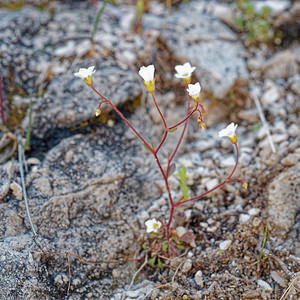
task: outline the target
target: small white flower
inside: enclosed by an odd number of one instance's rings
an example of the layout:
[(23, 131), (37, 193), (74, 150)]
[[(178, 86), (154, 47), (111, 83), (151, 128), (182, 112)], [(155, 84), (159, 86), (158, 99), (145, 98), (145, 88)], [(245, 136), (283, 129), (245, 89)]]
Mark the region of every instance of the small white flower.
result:
[(219, 137), (226, 137), (233, 138), (235, 135), (236, 127), (237, 129), (238, 125), (233, 123), (232, 121), (232, 123), (228, 125), (225, 129), (223, 129), (218, 133), (219, 135)]
[(161, 227), (161, 225), (162, 225), (160, 221), (159, 221), (154, 218), (149, 220), (148, 219), (145, 223), (146, 227), (146, 232), (149, 233), (153, 232), (157, 233), (158, 231)]
[(139, 71), (139, 75), (142, 77), (145, 82), (146, 83), (154, 80), (154, 72), (155, 70), (154, 65), (150, 65), (146, 67), (144, 66), (142, 66)]
[(199, 99), (200, 95), (201, 87), (199, 82), (195, 83), (197, 84), (188, 84), (188, 88), (187, 91), (191, 97), (195, 100)]
[(175, 68), (176, 72), (175, 77), (178, 78), (183, 79), (190, 78), (192, 73), (196, 68), (191, 66), (189, 62), (184, 63), (186, 64), (180, 65), (176, 65)]
[(84, 68), (80, 68), (79, 71), (80, 72), (74, 73), (75, 76), (80, 78), (84, 80), (89, 77), (91, 77), (94, 72), (95, 74), (94, 66), (90, 66), (92, 67)]

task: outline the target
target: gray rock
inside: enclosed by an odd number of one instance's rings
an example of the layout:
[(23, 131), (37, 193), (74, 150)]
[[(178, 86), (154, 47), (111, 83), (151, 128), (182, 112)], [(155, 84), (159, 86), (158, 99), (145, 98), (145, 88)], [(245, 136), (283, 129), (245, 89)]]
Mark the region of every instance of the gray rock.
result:
[(264, 93), (261, 99), (263, 106), (268, 107), (266, 106), (271, 105), (275, 102), (279, 100), (280, 96), (280, 92), (276, 85), (274, 85)]
[(0, 274), (1, 278), (0, 287), (1, 287), (0, 296), (3, 299), (23, 299), (27, 297), (34, 299), (54, 299), (50, 296), (52, 287), (40, 278), (44, 277), (43, 272), (38, 259), (36, 259), (39, 255), (33, 259), (34, 251), (32, 251), (33, 245), (34, 247), (31, 236), (27, 234), (28, 235), (21, 235), (9, 237), (1, 239), (0, 246), (1, 250), (0, 261)]
[[(34, 109), (34, 114), (32, 128), (32, 134), (38, 137), (43, 137), (48, 130), (56, 128), (69, 128), (91, 119), (95, 118), (95, 111), (98, 106), (99, 96), (94, 92), (80, 79), (74, 76), (73, 72), (77, 72), (79, 67), (74, 68), (65, 75), (59, 76), (52, 80), (45, 94), (39, 100)], [(131, 100), (133, 101), (141, 95), (142, 91), (137, 74), (125, 66), (121, 66), (114, 61), (100, 60), (84, 61), (80, 63), (80, 67), (85, 67), (95, 64), (96, 73), (93, 76), (94, 87), (104, 96), (111, 100), (117, 106)], [(107, 105), (103, 105), (101, 109), (108, 111), (112, 109)]]
[[(159, 194), (152, 184), (146, 184), (150, 168), (152, 159), (137, 141), (128, 141), (125, 134), (126, 130), (122, 124), (117, 124), (112, 129), (99, 128), (92, 134), (76, 135), (64, 140), (48, 152), (40, 165), (34, 166), (35, 170), (30, 172), (26, 178), (29, 203), (34, 224), (42, 237), (41, 242), (46, 251), (58, 251), (67, 250), (90, 259), (104, 259), (115, 258), (120, 255), (129, 256), (135, 252), (137, 246), (133, 242), (134, 238), (129, 224), (135, 224), (139, 211), (146, 209), (154, 198), (159, 199)], [(43, 271), (46, 267), (43, 261), (45, 257), (40, 253), (32, 264), (28, 263), (28, 249), (37, 250), (28, 235), (22, 247), (21, 241), (24, 232), (28, 231), (29, 225), (25, 213), (24, 201), (14, 201), (6, 196), (6, 202), (1, 205), (0, 213), (1, 217), (0, 230), (1, 235), (0, 250), (3, 260), (0, 264), (1, 268), (1, 282), (0, 299), (23, 299), (25, 295), (33, 299), (46, 299), (50, 295), (57, 299), (66, 294), (67, 283), (64, 278), (68, 278), (67, 262), (63, 256), (48, 256), (47, 272)], [(76, 291), (71, 292), (72, 297), (86, 297), (93, 289), (92, 296), (97, 298), (97, 291), (101, 285), (101, 297), (109, 298), (112, 294), (110, 272), (99, 278), (99, 272), (107, 272), (107, 263), (96, 268), (78, 263), (71, 260), (76, 266), (72, 271), (72, 278), (77, 277), (80, 282)], [(130, 277), (133, 272), (130, 265), (122, 273), (130, 272), (125, 276)], [(11, 241), (18, 246), (19, 252), (13, 251)], [(66, 155), (70, 150), (73, 154), (66, 161)], [(53, 274), (55, 287), (50, 281)], [(4, 173), (3, 178), (9, 177)], [(93, 272), (92, 277), (86, 280)]]
[(264, 74), (265, 77), (271, 79), (275, 79), (288, 78), (298, 73), (299, 71), (299, 66), (297, 63), (297, 57), (293, 52), (289, 50), (285, 50), (277, 53), (266, 62), (262, 67)]
[(300, 75), (296, 74), (298, 75), (293, 76), (289, 81), (291, 84), (291, 90), (298, 96), (300, 96)]
[(281, 13), (290, 7), (290, 1), (286, 0), (277, 1), (269, 0), (265, 0), (263, 1), (254, 1), (254, 7), (257, 12), (262, 12), (260, 11), (264, 8), (262, 7), (269, 7), (271, 11), (271, 14), (272, 16), (277, 15)]
[(220, 242), (219, 246), (220, 250), (224, 251), (228, 249), (232, 243), (232, 241), (230, 240), (226, 240), (221, 242)]
[[(217, 19), (200, 11), (191, 4), (186, 4), (177, 12), (171, 14), (168, 20), (168, 25), (162, 34), (168, 46), (175, 55), (183, 61), (188, 61), (193, 65), (197, 67), (195, 72), (202, 86), (206, 90), (213, 91), (214, 95), (219, 98), (224, 97), (239, 78), (248, 78), (245, 61), (242, 57), (245, 51), (242, 45), (238, 42), (235, 34)], [(164, 19), (148, 15), (145, 15), (144, 22), (146, 29), (153, 28), (160, 30), (163, 26)]]
[(267, 189), (268, 198), (268, 219), (272, 226), (272, 230), (276, 230), (277, 234), (284, 235), (291, 229), (294, 224), (296, 214), (300, 207), (300, 197), (299, 199), (300, 191), (299, 189), (300, 185), (300, 166), (298, 163), (297, 165), (286, 170), (282, 172), (276, 177), (272, 181), (269, 185)]
[(246, 110), (242, 110), (238, 113), (238, 117), (241, 119), (246, 121), (251, 124), (257, 123), (259, 121), (259, 117), (258, 114), (257, 109), (250, 109)]
[(258, 286), (262, 287), (264, 289), (269, 292), (272, 292), (273, 290), (271, 286), (266, 281), (259, 279), (257, 282)]
[(192, 261), (191, 259), (187, 259), (183, 265), (181, 271), (184, 275), (185, 274), (189, 272), (191, 270), (192, 266)]
[(4, 199), (7, 194), (8, 194), (12, 180), (14, 177), (15, 173), (18, 168), (16, 162), (14, 162), (10, 161), (5, 164), (0, 166), (0, 183), (1, 181), (0, 190), (0, 202)]
[(246, 214), (240, 214), (239, 218), (239, 222), (242, 224), (247, 224), (250, 219), (250, 215)]
[(289, 154), (281, 160), (281, 164), (285, 166), (292, 166), (296, 165), (300, 158), (300, 155), (294, 154)]
[(290, 136), (295, 138), (295, 137), (299, 136), (300, 132), (299, 126), (295, 125), (297, 124), (293, 124), (288, 128), (288, 132)]
[[(33, 41), (32, 36), (37, 35), (43, 26), (44, 26), (50, 21), (50, 14), (45, 11), (42, 11), (30, 6), (25, 6), (18, 10), (14, 10), (0, 9), (0, 48), (1, 56), (0, 67), (2, 75), (4, 79), (4, 95), (8, 94), (8, 77), (11, 76), (14, 81), (15, 88), (19, 88), (28, 93), (35, 91), (36, 81), (40, 74), (40, 73), (37, 67), (42, 61), (49, 61), (50, 56), (44, 51), (39, 52), (38, 49), (33, 47)], [(45, 43), (41, 42), (41, 47), (43, 47)]]

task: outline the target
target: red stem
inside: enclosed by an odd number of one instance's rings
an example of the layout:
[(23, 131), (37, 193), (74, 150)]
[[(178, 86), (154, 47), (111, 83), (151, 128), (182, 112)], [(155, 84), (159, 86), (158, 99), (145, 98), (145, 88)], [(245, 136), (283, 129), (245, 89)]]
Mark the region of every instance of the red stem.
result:
[(238, 159), (239, 155), (237, 143), (238, 142), (234, 143), (234, 144), (236, 151), (236, 155), (237, 157), (235, 166), (230, 175), (221, 183), (215, 187), (208, 191), (198, 196), (188, 199), (184, 201), (180, 201), (175, 204), (174, 206), (177, 207), (183, 204), (191, 201), (198, 200), (208, 194), (224, 185), (226, 183), (230, 182), (230, 180), (236, 170), (238, 163)]
[[(178, 150), (182, 141), (187, 127), (188, 121), (189, 118), (186, 118), (183, 130), (182, 131), (181, 135), (175, 148), (175, 149), (170, 158), (168, 161), (167, 172), (166, 170), (167, 177), (168, 175), (170, 165)], [(189, 113), (190, 101), (190, 96), (188, 96), (188, 103), (187, 110), (187, 114)], [(198, 103), (196, 107), (197, 109), (198, 105)], [(191, 116), (191, 115), (192, 114), (188, 115)]]
[(149, 148), (149, 149), (154, 155), (155, 151), (152, 148), (145, 140), (136, 130), (130, 123), (124, 115), (115, 107), (111, 101), (103, 96), (91, 85), (90, 87), (92, 88), (94, 92), (95, 92), (104, 100), (115, 110), (122, 119), (132, 130), (137, 136), (144, 144), (145, 146)]
[(2, 78), (0, 74), (0, 104), (1, 120), (3, 125), (6, 126), (5, 118), (4, 113), (3, 101), (2, 92)]
[(164, 124), (165, 129), (167, 130), (167, 128), (168, 128), (164, 117), (160, 110), (158, 105), (155, 99), (154, 92), (151, 93), (151, 94), (156, 107), (161, 117)]
[(167, 129), (164, 134), (163, 138), (161, 142), (155, 151), (155, 153), (158, 153), (159, 150), (165, 141), (167, 137), (168, 133)]
[(168, 182), (168, 178), (167, 173), (164, 172), (160, 162), (157, 156), (157, 153), (154, 153), (154, 156), (158, 165), (159, 168), (164, 179), (166, 187), (167, 190), (170, 203), (170, 213), (169, 220), (166, 226), (166, 236), (168, 240), (170, 236), (170, 225), (173, 218), (174, 208), (175, 210), (175, 205), (173, 201), (172, 194), (171, 196), (170, 188)]
[[(185, 119), (185, 124), (180, 137), (177, 144), (175, 149), (170, 159), (168, 157), (168, 163), (166, 173), (166, 180), (168, 177), (168, 175), (171, 162), (176, 154), (182, 141), (187, 127), (189, 117), (193, 114), (191, 114), (186, 118)], [(173, 201), (174, 200), (170, 198), (170, 213), (168, 222), (166, 226), (166, 236), (168, 240), (170, 236), (170, 228), (174, 213), (175, 207), (176, 207)], [(187, 110), (187, 114), (189, 113), (190, 105), (190, 96), (188, 96), (188, 103)], [(197, 110), (198, 105), (198, 103), (196, 108)]]
[[(166, 130), (163, 140), (159, 147), (156, 151), (151, 147), (135, 129), (121, 112), (112, 104), (110, 100), (109, 100), (103, 96), (92, 86), (91, 87), (92, 89), (115, 110), (118, 114), (123, 120), (134, 132), (140, 139), (150, 150), (153, 154), (157, 163), (158, 166), (164, 179), (169, 198), (171, 207), (169, 225), (168, 224), (167, 234), (167, 238), (169, 238), (170, 234), (169, 229), (171, 221), (173, 217), (173, 214), (175, 206), (172, 197), (169, 185), (167, 176), (162, 167), (157, 155), (157, 152), (165, 140), (167, 136), (168, 131)], [(156, 104), (155, 100), (154, 98), (154, 101)], [(164, 121), (165, 127), (166, 125)]]
[(177, 124), (169, 128), (169, 130), (177, 127), (186, 121), (192, 116), (194, 112), (198, 110), (199, 103), (198, 105), (198, 102), (195, 108), (187, 117)]

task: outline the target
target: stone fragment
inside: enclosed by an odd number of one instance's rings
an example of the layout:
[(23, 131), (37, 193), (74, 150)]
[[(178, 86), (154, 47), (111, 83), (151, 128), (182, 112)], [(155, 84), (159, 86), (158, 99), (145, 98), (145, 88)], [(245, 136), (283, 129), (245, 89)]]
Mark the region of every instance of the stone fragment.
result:
[(246, 121), (250, 124), (252, 124), (256, 123), (260, 120), (258, 114), (257, 109), (252, 109), (248, 110), (242, 110), (238, 113), (238, 117), (241, 119)]
[(249, 219), (250, 219), (250, 215), (246, 214), (240, 214), (239, 218), (239, 222), (242, 224), (244, 224), (248, 223)]
[(219, 181), (217, 178), (212, 178), (214, 179), (211, 179), (205, 183), (206, 189), (209, 190), (213, 188), (218, 185)]
[(191, 270), (192, 266), (192, 261), (191, 259), (187, 259), (183, 265), (181, 271), (184, 275), (185, 274), (189, 272)]
[(268, 221), (272, 224), (273, 230), (282, 236), (291, 230), (294, 224), (296, 214), (300, 207), (300, 167), (299, 163), (293, 167), (287, 169), (282, 172), (272, 180), (267, 188), (268, 210)]
[(291, 78), (291, 90), (298, 96), (300, 96), (300, 75), (296, 74), (298, 75), (295, 75), (295, 76)]
[(285, 50), (277, 53), (272, 57), (263, 65), (264, 75), (267, 78), (271, 79), (275, 79), (288, 78), (298, 73), (299, 71), (299, 66), (297, 63), (297, 58), (295, 54), (291, 51), (289, 50)]
[(300, 158), (300, 155), (295, 154), (291, 153), (293, 154), (289, 154), (281, 160), (281, 164), (285, 166), (289, 166), (288, 167), (296, 165)]
[[(241, 43), (238, 42), (236, 34), (214, 17), (203, 13), (202, 8), (198, 7), (196, 3), (190, 3), (185, 5), (177, 12), (170, 15), (168, 21), (168, 26), (163, 32), (163, 36), (168, 46), (175, 55), (183, 61), (188, 61), (193, 65), (197, 67), (195, 72), (204, 90), (212, 91), (217, 98), (223, 98), (237, 82), (239, 80), (248, 78), (248, 74), (245, 61), (243, 57), (245, 51)], [(148, 15), (144, 16), (143, 21), (146, 28), (154, 28), (162, 30), (164, 19)]]
[(272, 286), (271, 288), (270, 284), (263, 280), (259, 279), (257, 282), (258, 286), (263, 287), (266, 291), (271, 292), (273, 291)]
[(259, 214), (260, 210), (257, 208), (251, 208), (250, 210), (249, 208), (248, 214), (251, 216), (255, 216)]
[(11, 189), (13, 194), (18, 200), (22, 200), (23, 196), (22, 187), (15, 181), (10, 184), (10, 189)]
[(224, 167), (230, 167), (235, 166), (236, 161), (235, 160), (233, 156), (230, 156), (226, 158), (222, 158), (221, 161), (221, 166)]
[(224, 251), (228, 249), (230, 246), (232, 242), (231, 240), (226, 240), (221, 242), (220, 242), (219, 246), (220, 250)]
[(279, 272), (272, 270), (270, 273), (271, 276), (273, 280), (279, 284), (282, 288), (286, 288), (287, 285), (288, 287), (288, 283), (285, 278), (282, 277)]
[(186, 228), (182, 227), (183, 226), (178, 226), (176, 229), (176, 233), (179, 238), (184, 235), (187, 231)]
[(288, 134), (292, 137), (294, 138), (300, 135), (300, 131), (299, 126), (295, 125), (297, 124), (292, 124), (288, 129)]
[(0, 201), (4, 199), (4, 198), (7, 194), (9, 192), (10, 186), (11, 181), (14, 176), (15, 172), (16, 172), (17, 168), (16, 164), (14, 162), (10, 161), (5, 164), (0, 166), (0, 183), (1, 181), (0, 188)]
[(271, 105), (280, 99), (280, 92), (276, 86), (273, 86), (273, 87), (267, 90), (263, 95), (261, 99), (263, 106), (266, 107), (269, 105)]
[(203, 274), (201, 270), (198, 270), (196, 273), (194, 278), (196, 283), (199, 287), (203, 288), (204, 284), (203, 279)]

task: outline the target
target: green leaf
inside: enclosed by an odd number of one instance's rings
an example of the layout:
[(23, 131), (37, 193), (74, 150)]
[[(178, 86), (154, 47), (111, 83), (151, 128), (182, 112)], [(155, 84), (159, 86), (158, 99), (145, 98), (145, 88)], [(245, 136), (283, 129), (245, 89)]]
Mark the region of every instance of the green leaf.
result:
[(152, 257), (154, 258), (149, 259), (148, 264), (152, 267), (155, 265), (156, 257)]
[(264, 247), (265, 247), (265, 244), (267, 240), (268, 229), (267, 222), (265, 226), (264, 238), (261, 246), (260, 259), (262, 259)]
[(163, 268), (163, 264), (161, 260), (159, 259), (161, 258), (158, 258), (157, 263), (158, 266), (161, 270)]
[(244, 19), (241, 17), (236, 17), (235, 20), (235, 25), (239, 27), (241, 30), (244, 26)]
[(252, 131), (256, 132), (261, 128), (262, 124), (260, 123), (255, 123), (257, 124), (252, 125)]
[(99, 23), (105, 7), (108, 2), (108, 0), (104, 0), (104, 1), (101, 7), (98, 11), (98, 12), (94, 21), (92, 33), (91, 31), (91, 39), (93, 42), (94, 38), (94, 37), (96, 33), (98, 26)]
[(144, 243), (142, 246), (142, 249), (147, 250), (148, 248), (147, 244)]
[(176, 126), (175, 128), (169, 129), (166, 130), (171, 133), (176, 131), (177, 130)]
[(144, 143), (144, 147), (149, 153), (153, 154), (152, 150), (145, 144)]
[(162, 247), (162, 251), (166, 251), (168, 248), (168, 241), (164, 241), (162, 244), (162, 245), (161, 249)]
[(186, 170), (185, 166), (182, 166), (182, 167), (178, 169), (177, 176), (179, 179), (179, 185), (182, 191), (182, 193), (184, 200), (190, 199), (189, 198), (189, 189), (187, 185), (186, 184), (187, 178), (186, 174)]
[(270, 7), (265, 6), (262, 8), (261, 15), (263, 18), (267, 18), (269, 15), (271, 11)]

